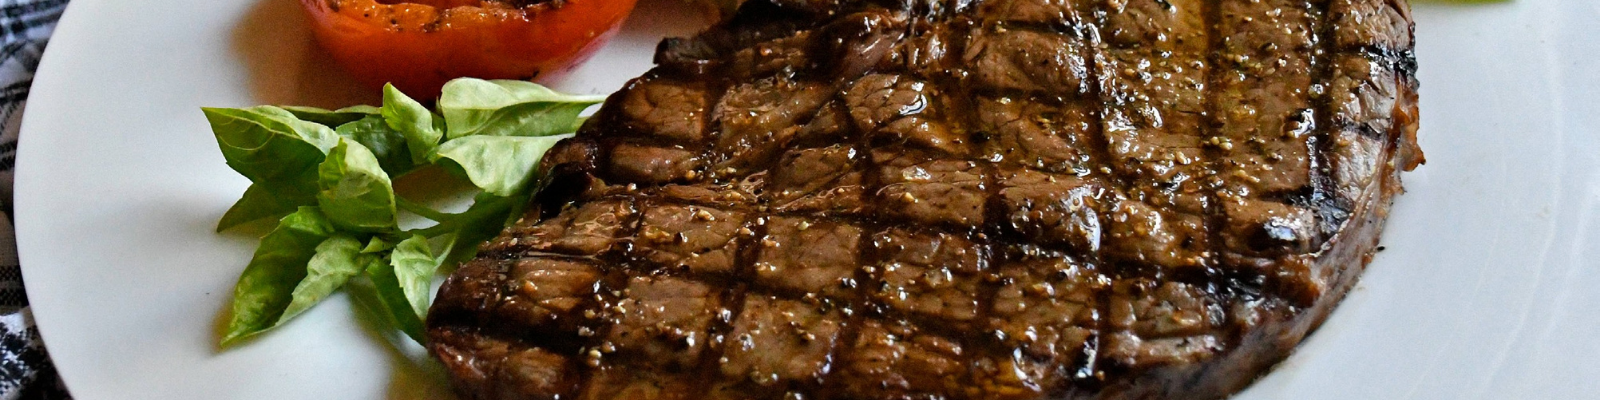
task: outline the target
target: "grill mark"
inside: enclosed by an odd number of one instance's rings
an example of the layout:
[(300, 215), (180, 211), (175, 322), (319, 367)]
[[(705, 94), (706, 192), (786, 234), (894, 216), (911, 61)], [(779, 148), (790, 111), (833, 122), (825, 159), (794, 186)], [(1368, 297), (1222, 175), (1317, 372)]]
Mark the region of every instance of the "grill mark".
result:
[(1028, 21), (1022, 21), (1002, 20), (992, 21), (984, 28), (1002, 28), (1007, 31), (1022, 31), (1047, 34), (1065, 34), (1072, 38), (1087, 41), (1087, 38), (1080, 29), (1081, 21), (1074, 21), (1073, 17), (1069, 16), (1069, 20), (1056, 23), (1044, 23)]
[[(838, 399), (843, 388), (833, 377), (848, 366), (848, 360), (842, 359), (859, 343), (861, 328), (866, 319), (867, 311), (873, 309), (871, 289), (883, 284), (866, 271), (865, 267), (874, 265), (881, 257), (873, 241), (874, 235), (885, 227), (877, 221), (867, 220), (856, 224), (862, 231), (856, 244), (857, 252), (854, 262), (856, 268), (852, 273), (855, 285), (848, 293), (855, 298), (839, 301), (841, 311), (845, 316), (838, 338), (828, 356), (830, 363), (825, 373), (817, 379), (816, 398), (823, 400)], [(883, 187), (879, 174), (880, 167), (872, 153), (871, 132), (862, 131), (854, 123), (843, 123), (841, 135), (847, 140), (853, 138), (860, 158), (853, 167), (861, 177), (862, 215), (877, 215), (881, 206), (878, 193)], [(848, 104), (841, 93), (862, 76), (854, 76), (835, 80), (839, 83), (834, 87), (832, 103), (843, 105)], [(915, 36), (916, 23), (909, 23), (890, 46), (891, 52), (906, 40)], [(847, 106), (842, 111), (849, 112)]]
[[(594, 330), (593, 335), (583, 340), (583, 345), (574, 357), (575, 361), (584, 367), (579, 370), (579, 394), (587, 392), (592, 383), (596, 372), (605, 366), (608, 360), (617, 360), (618, 358), (603, 358), (599, 366), (591, 365), (585, 357), (589, 349), (598, 349), (617, 324), (605, 318), (599, 318), (594, 324)], [(609, 292), (624, 290), (630, 275), (625, 272), (626, 268), (616, 268), (608, 271), (597, 285), (596, 295), (591, 296), (591, 304), (602, 305), (618, 300)], [(597, 314), (604, 315), (597, 307)]]
[[(1219, 71), (1222, 65), (1221, 51), (1224, 38), (1220, 26), (1222, 19), (1221, 2), (1225, 0), (1203, 2), (1202, 12), (1207, 43), (1205, 56), (1208, 67), (1204, 74), (1205, 89), (1202, 93), (1205, 107), (1205, 117), (1202, 121), (1201, 127), (1205, 137), (1216, 138), (1223, 136), (1218, 97), (1222, 75)], [(1214, 227), (1221, 226), (1221, 211), (1216, 209), (1219, 201), (1216, 192), (1221, 189), (1222, 183), (1216, 175), (1226, 154), (1223, 150), (1215, 146), (1202, 146), (1208, 176), (1201, 178), (1212, 189), (1206, 191), (1208, 216), (1207, 223)], [(1220, 234), (1217, 229), (1208, 229), (1208, 255), (1214, 256), (1221, 241)]]
[[(859, 225), (862, 231), (857, 243), (856, 268), (852, 273), (856, 284), (851, 293), (855, 298), (841, 301), (841, 311), (845, 316), (838, 338), (828, 355), (829, 365), (826, 372), (817, 379), (817, 399), (828, 400), (835, 397), (841, 387), (832, 379), (845, 365), (845, 361), (840, 358), (856, 345), (865, 316), (863, 312), (868, 308), (869, 288), (879, 284), (862, 268), (873, 263), (878, 257), (871, 239), (881, 227), (870, 221)], [(879, 167), (871, 154), (870, 134), (863, 132), (853, 123), (843, 123), (841, 135), (847, 140), (852, 137), (856, 142), (854, 146), (860, 158), (855, 162), (854, 168), (860, 176), (862, 213), (866, 215), (874, 215), (878, 208), (876, 192), (882, 186), (877, 171)], [(842, 82), (835, 87), (832, 103), (846, 104), (841, 90), (849, 85)]]
[(719, 296), (723, 301), (723, 309), (727, 310), (727, 318), (717, 317), (712, 319), (707, 329), (707, 342), (694, 369), (697, 373), (693, 376), (704, 377), (708, 379), (698, 379), (692, 386), (694, 393), (710, 393), (717, 383), (721, 383), (721, 379), (709, 379), (710, 377), (721, 377), (720, 360), (726, 352), (727, 344), (727, 336), (733, 332), (733, 323), (741, 316), (744, 306), (744, 301), (749, 295), (747, 284), (741, 283), (724, 287)]
[[(757, 242), (767, 233), (764, 217), (757, 217), (752, 214), (745, 214), (753, 217), (743, 221), (741, 229), (748, 229), (753, 233), (747, 236), (736, 232), (733, 238), (735, 249), (730, 281), (719, 284), (707, 283), (723, 289), (721, 294), (723, 309), (728, 310), (725, 318), (720, 316), (712, 319), (707, 329), (707, 344), (694, 370), (699, 372), (694, 376), (707, 377), (722, 377), (719, 360), (726, 354), (728, 335), (732, 335), (735, 321), (741, 318), (746, 299), (751, 293), (748, 282), (754, 282), (754, 262), (758, 248)], [(709, 393), (721, 379), (700, 379), (692, 386), (696, 393)]]
[[(1256, 200), (1279, 202), (1294, 205), (1309, 206), (1319, 220), (1323, 217), (1321, 201), (1331, 184), (1325, 171), (1328, 132), (1324, 128), (1331, 115), (1327, 96), (1316, 96), (1318, 86), (1327, 82), (1332, 73), (1332, 54), (1329, 50), (1335, 46), (1332, 36), (1332, 22), (1326, 9), (1319, 8), (1312, 2), (1302, 2), (1300, 12), (1305, 12), (1311, 52), (1307, 54), (1309, 87), (1304, 88), (1306, 95), (1306, 104), (1313, 112), (1311, 132), (1305, 139), (1308, 161), (1307, 171), (1308, 177), (1307, 186), (1290, 192), (1252, 193), (1249, 197)], [(1220, 293), (1243, 293), (1251, 289), (1238, 286), (1239, 282), (1255, 280), (1248, 276), (1255, 275), (1246, 268), (1237, 269), (1219, 265), (1222, 269), (1214, 274), (1211, 284), (1213, 288), (1221, 288)], [(1233, 249), (1227, 248), (1221, 238), (1227, 219), (1219, 198), (1211, 205), (1213, 212), (1212, 229), (1208, 229), (1215, 254), (1231, 253)], [(1259, 278), (1266, 283), (1261, 292), (1276, 298), (1286, 298), (1279, 278), (1269, 275)], [(1240, 337), (1239, 328), (1229, 324), (1229, 337), (1236, 342)], [(1222, 56), (1220, 49), (1213, 49), (1214, 56)], [(1285, 264), (1293, 262), (1280, 257), (1280, 262)], [(1218, 58), (1217, 64), (1222, 66), (1223, 60)], [(1212, 83), (1220, 87), (1218, 82)]]
[[(1103, 2), (1089, 2), (1085, 0), (1075, 0), (1072, 5), (1076, 15), (1068, 16), (1076, 21), (1075, 31), (1084, 42), (1082, 56), (1088, 65), (1089, 99), (1094, 99), (1088, 108), (1091, 165), (1106, 165), (1114, 159), (1110, 153), (1111, 141), (1105, 132), (1105, 113), (1112, 105), (1105, 88), (1106, 61), (1103, 53), (1105, 46), (1099, 33), (1100, 28), (1105, 26)], [(1094, 297), (1095, 316), (1093, 326), (1089, 327), (1092, 333), (1082, 348), (1083, 367), (1072, 376), (1070, 386), (1077, 388), (1089, 388), (1098, 389), (1105, 381), (1104, 373), (1099, 370), (1098, 353), (1106, 332), (1105, 320), (1109, 313), (1109, 297), (1105, 288), (1098, 288)], [(1131, 178), (1114, 172), (1106, 173), (1091, 170), (1090, 175), (1102, 174), (1112, 193), (1126, 192)], [(1102, 268), (1110, 262), (1101, 258), (1101, 252), (1097, 250), (1084, 252), (1082, 262), (1086, 265), (1092, 265), (1096, 274), (1103, 274)], [(1104, 231), (1100, 240), (1104, 246)]]
[[(1226, 64), (1222, 53), (1226, 34), (1221, 28), (1223, 17), (1222, 3), (1231, 0), (1203, 1), (1202, 12), (1207, 43), (1204, 58), (1208, 65), (1204, 75), (1205, 89), (1202, 93), (1205, 116), (1200, 125), (1207, 138), (1221, 138), (1225, 136), (1219, 97), (1224, 73), (1220, 72)], [(1220, 227), (1225, 226), (1225, 218), (1219, 194), (1225, 185), (1224, 179), (1217, 176), (1227, 159), (1227, 151), (1217, 146), (1206, 146), (1202, 144), (1206, 167), (1203, 183), (1211, 187), (1204, 191), (1207, 203), (1205, 221), (1207, 225), (1207, 265), (1216, 266), (1219, 252), (1225, 251)], [(1214, 275), (1215, 267), (1207, 267), (1204, 284), (1214, 287), (1215, 278), (1209, 275)], [(1228, 333), (1225, 340), (1231, 343), (1239, 343), (1234, 333)], [(1231, 310), (1223, 308), (1223, 320), (1231, 320)], [(1227, 300), (1222, 298), (1223, 304), (1227, 304)]]
[[(1316, 96), (1316, 88), (1327, 81), (1332, 72), (1330, 47), (1334, 47), (1331, 32), (1331, 21), (1325, 9), (1320, 9), (1310, 2), (1302, 2), (1307, 18), (1311, 52), (1307, 58), (1310, 70), (1307, 89), (1307, 106), (1313, 110), (1312, 133), (1306, 140), (1309, 178), (1307, 187), (1288, 193), (1251, 193), (1252, 199), (1306, 205), (1303, 201), (1314, 203), (1323, 195), (1329, 182), (1323, 170), (1326, 166), (1327, 134), (1325, 121), (1331, 120), (1326, 96)], [(1234, 323), (1233, 309), (1229, 305), (1255, 297), (1285, 298), (1280, 280), (1271, 275), (1261, 275), (1247, 268), (1235, 268), (1218, 262), (1215, 269), (1208, 270), (1207, 289), (1223, 307), (1223, 323), (1220, 328), (1227, 341), (1226, 352), (1235, 351), (1246, 335), (1245, 327)], [(1213, 257), (1232, 252), (1223, 241), (1222, 234), (1228, 221), (1219, 190), (1206, 192), (1210, 198), (1208, 223), (1212, 226), (1207, 230)], [(1225, 37), (1226, 33), (1216, 31), (1219, 25), (1207, 25), (1218, 35), (1213, 38), (1211, 53), (1213, 65), (1208, 77), (1209, 87), (1206, 105), (1215, 122), (1212, 126), (1216, 129), (1222, 129), (1222, 110), (1218, 110), (1214, 90), (1223, 87), (1216, 77), (1222, 76), (1215, 71), (1226, 62), (1220, 43)], [(1212, 160), (1213, 164), (1227, 162), (1226, 151), (1208, 146), (1208, 154), (1219, 153), (1225, 155)], [(1317, 218), (1322, 219), (1322, 208), (1313, 206)], [(1221, 5), (1208, 2), (1214, 8), (1220, 9)], [(1220, 168), (1213, 167), (1213, 173), (1222, 172)], [(1281, 259), (1280, 264), (1293, 262)], [(1254, 282), (1261, 282), (1260, 286), (1250, 285)], [(1214, 136), (1224, 136), (1223, 131)], [(1221, 23), (1219, 11), (1217, 23)]]
[(1349, 121), (1330, 121), (1329, 130), (1353, 131), (1366, 138), (1378, 141), (1383, 141), (1387, 140), (1390, 133), (1386, 130), (1382, 130), (1365, 123)]
[[(978, 292), (974, 297), (977, 309), (969, 326), (954, 335), (941, 335), (955, 340), (965, 351), (961, 355), (961, 363), (969, 367), (966, 385), (974, 387), (978, 386), (976, 374), (972, 372), (975, 361), (981, 354), (1004, 354), (996, 351), (975, 351), (974, 347), (983, 345), (988, 335), (973, 335), (969, 332), (986, 330), (988, 321), (992, 318), (994, 299), (998, 290), (998, 259), (995, 240), (1001, 231), (1000, 227), (1004, 212), (1000, 195), (999, 174), (998, 166), (993, 163), (980, 162), (986, 193), (985, 210), (986, 220), (991, 221), (986, 226), (983, 232), (970, 239), (982, 251), (979, 258), (981, 275), (977, 288)], [(950, 327), (950, 325), (934, 321), (930, 323), (921, 323), (913, 321), (914, 325), (925, 329)], [(976, 110), (970, 102), (971, 96), (964, 96), (969, 102), (966, 110)]]
[(1104, 365), (1099, 349), (1103, 348), (1110, 329), (1109, 323), (1112, 291), (1109, 275), (1104, 272), (1101, 265), (1092, 265), (1094, 273), (1105, 278), (1100, 281), (1108, 283), (1095, 285), (1094, 291), (1095, 325), (1092, 336), (1087, 340), (1084, 349), (1085, 367), (1075, 380), (1078, 388), (1097, 391), (1110, 380), (1102, 367)]
[(725, 133), (722, 128), (720, 119), (716, 117), (720, 108), (720, 102), (729, 95), (734, 84), (727, 80), (715, 80), (715, 89), (708, 87), (708, 97), (703, 117), (704, 134), (707, 139), (692, 145), (699, 146), (697, 159), (702, 162), (702, 170), (696, 173), (704, 175), (715, 175), (711, 169), (715, 163), (723, 161), (715, 158), (715, 151), (717, 139)]
[[(1380, 60), (1397, 64), (1415, 64), (1414, 46), (1402, 48), (1392, 48), (1384, 46), (1372, 45), (1340, 46), (1333, 44), (1327, 45), (1330, 54), (1365, 54), (1375, 60)], [(1330, 35), (1333, 28), (1331, 23), (1326, 23)], [(1330, 36), (1322, 36), (1326, 39), (1332, 38)], [(1330, 18), (1325, 15), (1325, 19)]]
[(820, 400), (829, 400), (837, 398), (840, 386), (831, 379), (843, 367), (844, 362), (841, 358), (843, 354), (857, 344), (860, 334), (860, 328), (865, 318), (864, 313), (847, 307), (845, 310), (847, 315), (841, 326), (838, 338), (828, 356), (829, 364), (826, 371), (817, 381), (816, 398)]
[[(609, 292), (625, 289), (629, 277), (627, 273), (632, 267), (628, 257), (632, 252), (631, 238), (636, 236), (641, 225), (644, 213), (649, 205), (648, 199), (632, 197), (628, 203), (632, 212), (623, 222), (622, 229), (618, 229), (614, 237), (618, 241), (616, 249), (602, 254), (600, 266), (605, 274), (596, 285), (595, 294), (586, 300), (584, 310), (593, 310), (599, 315), (604, 315), (602, 308), (606, 303), (607, 297), (612, 302), (618, 301)], [(589, 366), (584, 357), (587, 349), (597, 348), (609, 335), (616, 324), (604, 318), (586, 322), (592, 331), (592, 335), (586, 338), (581, 338), (583, 346), (573, 360), (583, 368), (578, 369), (578, 395), (587, 392), (598, 368)]]
[[(718, 104), (722, 98), (726, 96), (733, 86), (732, 81), (725, 79), (715, 79), (708, 82), (704, 99), (706, 107), (699, 118), (702, 124), (702, 134), (707, 138), (719, 137), (722, 132), (719, 121), (716, 117)], [(715, 146), (715, 140), (708, 139), (701, 142), (704, 147), (701, 151), (701, 159), (709, 161), (710, 154)], [(725, 77), (729, 74), (719, 74)]]
[[(998, 289), (993, 281), (998, 263), (995, 241), (1002, 232), (1000, 225), (1004, 215), (1000, 192), (998, 164), (983, 160), (976, 160), (984, 187), (985, 198), (983, 214), (987, 222), (978, 235), (969, 235), (968, 239), (983, 252), (979, 256), (981, 276), (977, 287), (979, 292), (975, 295), (976, 311), (966, 331), (982, 331), (992, 316), (994, 298)], [(958, 128), (966, 133), (967, 145), (971, 146), (976, 155), (982, 144), (975, 138), (978, 134), (977, 96), (972, 85), (961, 84), (959, 78), (948, 74), (941, 74), (941, 86), (960, 89), (958, 93), (952, 93), (957, 104), (948, 116), (950, 125), (965, 124)], [(997, 354), (990, 345), (986, 351), (974, 351), (976, 347), (984, 346), (988, 335), (973, 335), (961, 332), (944, 332), (942, 328), (951, 327), (948, 323), (941, 321), (923, 321), (920, 316), (907, 315), (902, 317), (912, 321), (917, 327), (954, 340), (965, 350), (960, 356), (960, 362), (969, 368), (965, 383), (969, 386), (976, 386), (975, 377), (970, 368), (979, 354)], [(961, 31), (960, 38), (953, 41), (950, 51), (952, 55), (964, 55), (973, 38), (973, 34), (981, 24), (969, 19), (958, 25), (950, 24), (949, 29)]]
[[(1332, 223), (1342, 225), (1342, 221), (1336, 223), (1326, 220), (1337, 216), (1330, 211), (1349, 209), (1349, 203), (1338, 198), (1331, 170), (1332, 166), (1328, 156), (1333, 150), (1334, 138), (1340, 128), (1334, 122), (1332, 100), (1333, 96), (1328, 91), (1335, 73), (1334, 62), (1338, 54), (1336, 49), (1333, 14), (1326, 2), (1321, 9), (1315, 3), (1307, 5), (1317, 17), (1313, 22), (1314, 42), (1312, 60), (1311, 82), (1312, 86), (1310, 104), (1314, 111), (1314, 126), (1310, 144), (1310, 157), (1311, 191), (1304, 205), (1312, 208), (1318, 221), (1316, 232), (1321, 236), (1324, 232), (1323, 225)], [(1324, 237), (1316, 241), (1316, 247), (1320, 247)]]

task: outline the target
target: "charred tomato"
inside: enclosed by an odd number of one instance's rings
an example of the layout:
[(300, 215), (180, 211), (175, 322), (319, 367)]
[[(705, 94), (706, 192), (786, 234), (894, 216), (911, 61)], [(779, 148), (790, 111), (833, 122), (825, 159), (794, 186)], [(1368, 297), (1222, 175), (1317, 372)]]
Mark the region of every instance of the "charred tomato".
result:
[(620, 26), (634, 6), (636, 0), (411, 0), (301, 0), (319, 42), (335, 59), (358, 78), (374, 86), (389, 83), (420, 98), (434, 98), (445, 81), (462, 76), (490, 79), (528, 79), (562, 73), (593, 54)]

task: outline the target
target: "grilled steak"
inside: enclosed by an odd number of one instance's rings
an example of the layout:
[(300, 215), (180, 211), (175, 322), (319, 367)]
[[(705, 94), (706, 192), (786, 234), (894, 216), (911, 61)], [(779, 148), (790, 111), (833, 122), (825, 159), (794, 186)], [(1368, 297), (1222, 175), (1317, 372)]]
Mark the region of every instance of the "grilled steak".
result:
[(1401, 171), (1422, 162), (1414, 140), (1417, 119), (1410, 11), (1404, 0), (829, 0), (752, 0), (730, 19), (694, 38), (665, 40), (656, 54), (657, 67), (612, 96), (576, 137), (559, 144), (545, 159), (547, 186), (528, 214), (448, 278), (428, 317), (429, 345), (466, 397), (481, 399), (1147, 399), (1223, 397), (1244, 387), (1290, 351), (1347, 292), (1372, 255)]

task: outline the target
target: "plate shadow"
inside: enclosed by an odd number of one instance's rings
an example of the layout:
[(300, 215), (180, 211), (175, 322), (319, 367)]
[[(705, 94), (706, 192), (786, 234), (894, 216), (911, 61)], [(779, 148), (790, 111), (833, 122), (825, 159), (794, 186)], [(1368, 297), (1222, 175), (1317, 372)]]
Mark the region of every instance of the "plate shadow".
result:
[(248, 85), (255, 102), (262, 104), (316, 106), (330, 109), (359, 104), (378, 105), (381, 101), (381, 91), (357, 82), (318, 45), (309, 28), (310, 22), (297, 0), (260, 0), (248, 11), (231, 32), (231, 48), (248, 72)]

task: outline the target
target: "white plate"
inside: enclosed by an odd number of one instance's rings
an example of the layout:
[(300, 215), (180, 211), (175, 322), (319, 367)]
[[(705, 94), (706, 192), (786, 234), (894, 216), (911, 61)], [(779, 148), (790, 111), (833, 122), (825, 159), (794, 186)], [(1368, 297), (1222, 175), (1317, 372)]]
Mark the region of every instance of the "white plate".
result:
[[(248, 183), (225, 167), (198, 107), (285, 103), (337, 106), (370, 99), (375, 92), (356, 90), (309, 45), (294, 0), (205, 0), (137, 1), (75, 0), (55, 35), (35, 83), (21, 142), (15, 205), (20, 250), (34, 312), (61, 373), (78, 399), (423, 398), (439, 393), (415, 355), (393, 352), (353, 317), (346, 298), (336, 297), (287, 326), (235, 351), (215, 352), (213, 328), (240, 269), (257, 242), (247, 234), (211, 234), (211, 226)], [(1404, 178), (1409, 192), (1398, 199), (1382, 251), (1350, 298), (1298, 352), (1239, 399), (1537, 399), (1600, 398), (1600, 234), (1600, 72), (1600, 3), (1592, 0), (1519, 0), (1512, 4), (1469, 6), (1417, 4), (1423, 133), (1429, 164)], [(658, 35), (691, 31), (700, 24), (670, 3), (646, 2), (622, 37), (582, 70), (555, 85), (569, 91), (602, 93), (644, 70)]]

